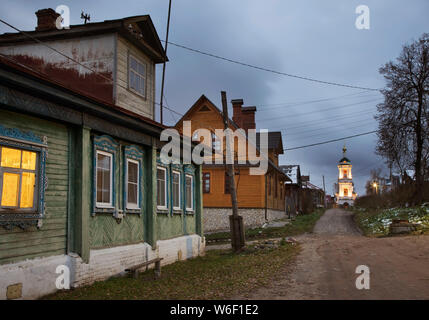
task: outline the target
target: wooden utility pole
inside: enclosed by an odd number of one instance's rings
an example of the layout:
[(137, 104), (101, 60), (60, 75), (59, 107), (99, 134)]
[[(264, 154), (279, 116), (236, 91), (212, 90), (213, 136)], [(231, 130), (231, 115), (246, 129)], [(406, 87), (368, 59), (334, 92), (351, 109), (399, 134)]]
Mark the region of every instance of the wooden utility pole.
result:
[(323, 174), (322, 179), (323, 177), (323, 183), (324, 197), (324, 208), (326, 208), (326, 194), (325, 183), (325, 179)]
[(167, 28), (166, 32), (165, 49), (165, 55), (163, 63), (162, 81), (161, 88), (160, 107), (160, 123), (163, 124), (163, 102), (164, 90), (165, 74), (166, 64), (167, 54), (168, 42), (169, 30), (170, 22), (171, 4), (171, 0), (169, 0), (169, 7), (168, 11)]
[[(244, 233), (243, 220), (242, 216), (238, 215), (237, 195), (236, 191), (235, 178), (234, 162), (235, 160), (234, 153), (232, 153), (232, 160), (230, 164), (226, 163), (226, 167), (230, 183), (230, 189), (232, 208), (232, 215), (229, 216), (230, 220), (231, 242), (232, 248), (234, 252), (238, 252), (242, 250), (245, 245)], [(223, 113), (224, 129), (226, 130), (226, 150), (228, 151), (232, 150), (229, 145), (231, 139), (231, 135), (229, 130), (227, 130), (229, 127), (227, 102), (226, 95), (226, 91), (221, 91), (222, 105)], [(228, 153), (225, 158), (228, 159)], [(234, 141), (232, 141), (233, 145), (234, 147)]]

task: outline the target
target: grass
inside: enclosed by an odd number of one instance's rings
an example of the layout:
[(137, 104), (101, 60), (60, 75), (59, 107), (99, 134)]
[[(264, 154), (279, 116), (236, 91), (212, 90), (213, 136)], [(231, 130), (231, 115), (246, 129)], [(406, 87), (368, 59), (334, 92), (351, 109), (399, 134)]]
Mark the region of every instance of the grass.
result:
[(245, 292), (266, 284), (285, 266), (292, 261), (299, 251), (299, 245), (284, 244), (275, 249), (252, 250), (249, 246), (243, 253), (234, 254), (230, 251), (213, 250), (207, 252), (205, 256), (195, 258), (190, 260), (177, 262), (163, 267), (161, 279), (154, 280), (153, 269), (140, 274), (138, 279), (123, 277), (114, 278), (85, 287), (64, 291), (60, 291), (43, 299), (65, 300), (86, 299), (100, 300), (111, 299), (117, 300), (128, 299), (224, 299), (236, 294)]
[[(308, 232), (312, 231), (315, 224), (324, 213), (324, 209), (317, 209), (316, 211), (310, 214), (302, 215), (298, 215), (291, 223), (286, 225), (282, 227), (260, 228), (246, 229), (245, 234), (246, 240), (251, 240), (286, 237), (289, 236), (294, 236)], [(230, 232), (220, 232), (206, 235), (206, 242), (225, 243), (230, 237)]]
[(389, 226), (393, 219), (405, 219), (414, 224), (419, 225), (415, 234), (425, 234), (429, 233), (429, 208), (426, 204), (422, 206), (405, 208), (376, 209), (362, 208), (353, 208), (355, 221), (366, 236), (381, 237), (389, 235)]

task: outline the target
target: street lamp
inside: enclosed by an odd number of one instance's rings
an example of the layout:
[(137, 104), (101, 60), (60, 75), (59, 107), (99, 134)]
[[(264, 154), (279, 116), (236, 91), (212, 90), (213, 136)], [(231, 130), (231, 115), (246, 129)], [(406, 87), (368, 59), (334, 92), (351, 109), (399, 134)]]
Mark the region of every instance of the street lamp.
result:
[(374, 181), (373, 186), (375, 190), (376, 195), (377, 193), (377, 183), (375, 182)]

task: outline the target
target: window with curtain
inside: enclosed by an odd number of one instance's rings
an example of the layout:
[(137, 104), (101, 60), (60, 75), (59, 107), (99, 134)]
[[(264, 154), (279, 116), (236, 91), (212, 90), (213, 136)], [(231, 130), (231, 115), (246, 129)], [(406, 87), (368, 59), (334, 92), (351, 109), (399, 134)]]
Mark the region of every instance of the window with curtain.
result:
[(167, 207), (167, 183), (166, 168), (161, 167), (157, 167), (157, 207), (161, 209), (166, 209)]
[(140, 191), (139, 189), (140, 171), (139, 167), (140, 165), (138, 161), (130, 159), (127, 159), (127, 184), (126, 188), (127, 196), (126, 194), (127, 206), (128, 209), (137, 209), (140, 207), (139, 203), (139, 195)]
[(37, 211), (37, 206), (36, 194), (37, 188), (36, 176), (38, 171), (37, 154), (38, 153), (21, 149), (2, 146), (0, 146), (0, 178), (1, 184), (0, 201), (1, 209), (26, 209), (30, 211)]
[(185, 185), (186, 203), (186, 210), (189, 211), (193, 211), (193, 176), (189, 175), (186, 175)]
[(97, 207), (112, 207), (112, 192), (113, 188), (112, 181), (112, 177), (113, 155), (110, 153), (98, 150), (97, 149), (96, 156), (96, 202)]
[(181, 203), (180, 198), (181, 200), (180, 176), (181, 176), (180, 172), (176, 171), (173, 171), (172, 174), (172, 183), (173, 203), (173, 209), (176, 210), (180, 210), (181, 208)]

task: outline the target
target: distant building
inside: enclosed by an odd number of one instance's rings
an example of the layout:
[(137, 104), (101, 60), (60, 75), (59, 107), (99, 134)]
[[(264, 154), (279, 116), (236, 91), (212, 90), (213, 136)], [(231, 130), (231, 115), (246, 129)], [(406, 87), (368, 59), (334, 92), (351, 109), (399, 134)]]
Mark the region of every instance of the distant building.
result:
[(339, 171), (338, 179), (338, 183), (336, 184), (337, 188), (335, 196), (337, 205), (348, 205), (352, 206), (357, 196), (357, 195), (354, 191), (354, 184), (352, 180), (352, 165), (350, 160), (346, 156), (347, 149), (344, 145), (343, 150), (343, 158), (339, 162), (337, 166)]
[(302, 185), (300, 169), (300, 165), (283, 165), (279, 167), (290, 179), (290, 181), (286, 181), (285, 186), (286, 213), (289, 215), (295, 215), (302, 210), (301, 197), (301, 189)]

